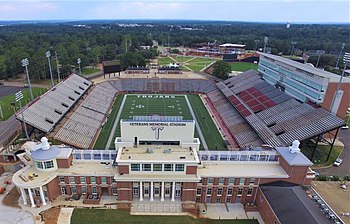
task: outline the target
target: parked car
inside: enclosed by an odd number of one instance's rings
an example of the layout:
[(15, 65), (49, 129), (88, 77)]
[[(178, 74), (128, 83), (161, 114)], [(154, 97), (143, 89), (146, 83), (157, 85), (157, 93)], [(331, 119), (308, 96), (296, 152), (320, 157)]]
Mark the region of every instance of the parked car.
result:
[(334, 161), (333, 165), (339, 167), (343, 161), (343, 159), (339, 158), (337, 158), (335, 162)]

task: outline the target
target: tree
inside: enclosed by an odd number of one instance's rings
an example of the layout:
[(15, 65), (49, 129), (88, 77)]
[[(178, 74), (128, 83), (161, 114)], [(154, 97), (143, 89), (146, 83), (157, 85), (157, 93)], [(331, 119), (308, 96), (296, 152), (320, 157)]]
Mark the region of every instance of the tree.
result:
[(225, 80), (227, 79), (230, 72), (231, 72), (231, 68), (229, 63), (224, 61), (218, 61), (213, 65), (214, 69), (212, 75), (218, 78)]

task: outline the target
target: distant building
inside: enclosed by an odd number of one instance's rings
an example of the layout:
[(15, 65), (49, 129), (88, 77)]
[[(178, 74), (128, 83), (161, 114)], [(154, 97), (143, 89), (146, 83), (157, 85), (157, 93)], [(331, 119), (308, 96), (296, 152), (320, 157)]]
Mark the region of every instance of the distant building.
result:
[(146, 67), (128, 67), (125, 71), (126, 74), (148, 74), (150, 73), (150, 69)]
[[(311, 102), (316, 104), (329, 111), (340, 79), (339, 75), (319, 69), (307, 64), (300, 63), (295, 61), (271, 54), (261, 53), (258, 70), (262, 74), (262, 78), (266, 80), (269, 84), (275, 85), (283, 89), (286, 93), (303, 102)], [(344, 76), (341, 87), (342, 94), (334, 104), (334, 110), (338, 117), (343, 118), (350, 103), (350, 78)]]

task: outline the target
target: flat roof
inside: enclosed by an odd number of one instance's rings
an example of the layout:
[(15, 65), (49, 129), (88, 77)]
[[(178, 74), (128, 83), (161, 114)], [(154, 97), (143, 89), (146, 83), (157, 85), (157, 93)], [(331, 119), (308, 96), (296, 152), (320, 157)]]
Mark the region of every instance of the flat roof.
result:
[(261, 185), (260, 187), (265, 196), (273, 210), (277, 216), (281, 223), (286, 224), (303, 223), (314, 224), (326, 224), (330, 223), (326, 217), (312, 200), (309, 198), (304, 190), (302, 190), (300, 186), (265, 186)]
[(219, 45), (221, 47), (244, 47), (247, 45), (238, 44), (227, 43)]
[(124, 162), (128, 163), (133, 162), (140, 163), (138, 162), (150, 163), (158, 161), (175, 162), (182, 163), (180, 162), (187, 163), (199, 163), (198, 159), (197, 152), (188, 148), (183, 148), (178, 145), (140, 145), (136, 148), (132, 147), (123, 147), (118, 154), (116, 162)]
[[(49, 182), (57, 176), (63, 176), (67, 175), (72, 176), (82, 176), (86, 175), (103, 176), (113, 176), (118, 171), (109, 164), (109, 168), (106, 168), (106, 165), (99, 162), (94, 162), (86, 161), (80, 162), (75, 160), (74, 164), (69, 168), (63, 168), (52, 171), (46, 172), (37, 170), (34, 165), (32, 166), (28, 166), (20, 170), (14, 174), (12, 179), (16, 186), (23, 187), (36, 187), (44, 185)], [(19, 176), (22, 176), (29, 181), (25, 181)], [(29, 176), (33, 176), (33, 177), (30, 181)], [(33, 175), (38, 175), (36, 177)]]
[[(290, 59), (275, 55), (264, 53), (259, 52), (259, 54), (264, 56), (275, 60), (280, 62), (284, 63), (293, 67), (297, 67), (298, 68), (316, 75), (325, 78), (329, 78), (331, 82), (335, 82), (339, 81), (341, 76), (318, 68), (313, 67), (309, 65), (298, 62)], [(342, 82), (345, 83), (350, 83), (350, 78), (344, 76)]]
[(158, 172), (160, 173), (154, 172), (149, 173), (145, 172), (141, 172), (139, 173), (125, 174), (121, 175), (119, 174), (115, 174), (114, 178), (118, 181), (139, 181), (137, 180), (146, 181), (163, 181), (168, 182), (166, 181), (172, 182), (170, 181), (187, 182), (198, 182), (200, 179), (197, 175), (193, 174), (176, 174), (172, 172), (169, 172), (169, 174), (166, 174), (166, 172)]
[(312, 166), (313, 164), (302, 152), (296, 153), (292, 153), (289, 151), (289, 147), (275, 147), (276, 150), (282, 157), (290, 166)]
[(278, 161), (274, 162), (266, 162), (244, 161), (234, 161), (229, 162), (202, 162), (203, 166), (199, 167), (197, 174), (202, 177), (243, 177), (248, 178), (252, 177), (257, 178), (288, 178), (289, 176), (283, 169), (280, 165)]

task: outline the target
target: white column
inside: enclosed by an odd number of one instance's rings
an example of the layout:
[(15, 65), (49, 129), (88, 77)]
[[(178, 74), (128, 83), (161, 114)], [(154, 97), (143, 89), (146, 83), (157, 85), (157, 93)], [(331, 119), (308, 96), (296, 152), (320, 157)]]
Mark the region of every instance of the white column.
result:
[(35, 207), (35, 205), (33, 197), (32, 192), (30, 188), (28, 188), (28, 191), (31, 204), (31, 207)]
[(165, 194), (164, 190), (165, 188), (164, 187), (165, 183), (163, 181), (162, 183), (161, 196), (161, 201), (164, 201), (164, 192)]
[(40, 191), (40, 195), (43, 206), (44, 206), (48, 204), (46, 203), (44, 194), (42, 186), (39, 187)]
[(143, 190), (142, 181), (140, 181), (140, 185), (139, 189), (140, 193), (139, 191), (140, 197), (140, 199), (138, 200), (143, 201)]
[(154, 193), (153, 186), (153, 182), (152, 180), (150, 184), (151, 184), (150, 188), (151, 187), (150, 192), (151, 196), (150, 194), (150, 201), (154, 201)]
[(174, 181), (172, 185), (172, 196), (171, 201), (175, 201), (175, 188), (176, 182)]
[(25, 190), (22, 188), (20, 188), (21, 194), (23, 200), (23, 204), (26, 205), (27, 205), (27, 199)]

